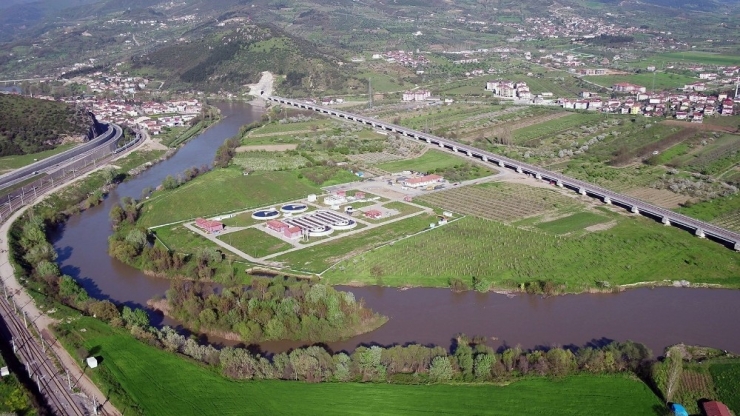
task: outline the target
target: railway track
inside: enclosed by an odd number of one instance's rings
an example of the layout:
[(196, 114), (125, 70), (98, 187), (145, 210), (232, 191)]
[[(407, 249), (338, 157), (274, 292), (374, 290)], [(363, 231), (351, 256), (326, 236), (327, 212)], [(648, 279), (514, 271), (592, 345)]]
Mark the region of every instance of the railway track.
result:
[[(29, 327), (23, 306), (18, 306), (13, 298), (15, 293), (7, 293), (4, 280), (13, 276), (0, 276), (3, 282), (3, 295), (0, 301), (0, 314), (11, 335), (14, 351), (24, 365), (31, 378), (36, 382), (40, 392), (56, 415), (82, 416), (93, 414), (102, 414), (93, 394), (93, 404), (88, 407), (87, 399), (72, 391), (72, 386), (79, 380), (70, 380), (68, 370), (60, 370), (49, 356), (53, 353), (59, 364), (63, 362), (56, 354), (50, 345), (46, 344), (40, 331), (36, 328), (38, 339), (32, 334), (35, 324), (32, 320)], [(123, 148), (112, 151), (106, 146), (86, 153), (73, 162), (68, 163), (49, 175), (21, 188), (0, 197), (0, 201), (4, 201), (0, 207), (0, 224), (6, 222), (14, 212), (24, 206), (32, 204), (41, 196), (58, 186), (99, 167), (126, 150), (136, 147), (141, 141), (139, 136), (136, 141), (129, 143)]]
[(39, 344), (44, 342), (40, 334), (38, 340), (33, 336), (31, 331), (16, 313), (10, 302), (13, 302), (4, 296), (0, 304), (0, 312), (12, 337), (14, 350), (24, 364), (31, 378), (35, 380), (40, 391), (46, 399), (48, 404), (57, 415), (85, 416), (89, 414), (82, 401), (82, 397), (76, 397), (62, 377), (64, 373), (58, 370), (45, 351), (46, 347)]

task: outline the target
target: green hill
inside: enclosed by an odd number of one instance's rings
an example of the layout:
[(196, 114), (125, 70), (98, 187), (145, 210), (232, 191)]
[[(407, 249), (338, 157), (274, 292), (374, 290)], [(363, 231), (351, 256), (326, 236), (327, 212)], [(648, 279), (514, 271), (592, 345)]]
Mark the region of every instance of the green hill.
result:
[(21, 96), (16, 95), (0, 94), (0, 156), (19, 155), (39, 152), (53, 149), (60, 144), (65, 136), (76, 136), (85, 135), (89, 128), (91, 121), (84, 111), (64, 103)]
[(246, 24), (236, 29), (220, 30), (212, 25), (205, 25), (187, 34), (187, 39), (151, 52), (145, 55), (132, 58), (132, 71), (155, 71), (163, 75), (173, 75), (169, 78), (187, 88), (194, 87), (205, 90), (234, 89), (259, 80), (261, 71), (270, 71), (279, 75), (285, 75), (285, 81), (278, 87), (281, 92), (299, 95), (308, 91), (322, 91), (328, 93), (345, 90), (349, 84), (359, 90), (367, 88), (360, 81), (351, 79), (338, 65), (339, 58), (308, 41), (289, 35), (276, 27)]

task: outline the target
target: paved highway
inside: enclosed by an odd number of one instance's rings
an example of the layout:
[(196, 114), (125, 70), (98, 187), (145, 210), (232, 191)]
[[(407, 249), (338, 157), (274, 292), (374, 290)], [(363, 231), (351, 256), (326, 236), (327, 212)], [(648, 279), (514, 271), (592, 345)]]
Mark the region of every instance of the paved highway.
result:
[(0, 176), (0, 189), (19, 183), (31, 176), (50, 170), (61, 164), (77, 158), (81, 158), (90, 153), (95, 151), (99, 148), (104, 148), (111, 152), (116, 150), (117, 142), (121, 139), (123, 132), (120, 126), (113, 124), (108, 124), (106, 131), (102, 134), (89, 141), (57, 155), (42, 160)]
[(520, 173), (530, 174), (539, 179), (551, 181), (561, 187), (567, 187), (582, 194), (600, 198), (607, 204), (615, 204), (661, 221), (666, 225), (675, 225), (688, 229), (700, 237), (708, 236), (732, 247), (736, 250), (740, 250), (740, 234), (645, 202), (601, 187), (532, 165), (486, 151), (461, 143), (379, 120), (301, 101), (273, 96), (269, 96), (268, 100), (279, 103), (310, 110), (361, 123), (393, 132), (438, 146), (442, 149), (461, 154), (503, 167), (514, 169)]

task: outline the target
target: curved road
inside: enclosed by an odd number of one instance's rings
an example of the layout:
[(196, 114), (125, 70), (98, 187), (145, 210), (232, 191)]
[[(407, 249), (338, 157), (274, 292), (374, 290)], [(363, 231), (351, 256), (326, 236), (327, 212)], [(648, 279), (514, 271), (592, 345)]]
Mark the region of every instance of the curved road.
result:
[(390, 123), (359, 115), (296, 100), (273, 96), (266, 97), (271, 101), (296, 107), (315, 111), (379, 128), (432, 144), (437, 145), (442, 149), (466, 155), (496, 165), (513, 169), (520, 173), (528, 173), (539, 179), (549, 180), (561, 187), (567, 187), (584, 195), (588, 195), (602, 199), (606, 204), (615, 204), (631, 210), (634, 213), (639, 213), (661, 221), (664, 225), (675, 225), (690, 230), (699, 237), (710, 237), (732, 247), (736, 250), (740, 250), (740, 234), (703, 221), (692, 218), (601, 187), (532, 165), (486, 151), (464, 144)]
[(123, 131), (120, 126), (110, 123), (105, 132), (89, 141), (57, 155), (42, 160), (0, 176), (0, 189), (22, 181), (29, 177), (37, 174), (68, 161), (74, 158), (94, 151), (101, 147), (107, 146), (108, 150), (112, 152), (116, 150), (117, 143), (123, 135)]

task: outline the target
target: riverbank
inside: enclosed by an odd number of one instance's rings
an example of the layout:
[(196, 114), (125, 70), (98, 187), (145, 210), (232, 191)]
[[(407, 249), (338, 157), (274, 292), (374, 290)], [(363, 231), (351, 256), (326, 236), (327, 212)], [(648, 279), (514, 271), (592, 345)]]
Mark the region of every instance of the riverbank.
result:
[[(311, 414), (344, 415), (349, 413), (362, 414), (465, 414), (476, 413), (498, 415), (525, 414), (572, 415), (612, 414), (654, 415), (661, 402), (644, 383), (627, 374), (603, 375), (576, 374), (553, 380), (538, 375), (504, 382), (485, 382), (469, 383), (454, 381), (437, 383), (408, 374), (398, 376), (392, 385), (380, 381), (363, 383), (352, 382), (314, 383), (269, 380), (239, 381), (221, 376), (209, 366), (198, 364), (175, 353), (167, 352), (134, 339), (128, 331), (108, 327), (87, 319), (65, 327), (87, 347), (97, 346), (104, 363), (94, 375), (111, 393), (111, 400), (146, 414), (175, 415), (195, 413), (205, 415), (228, 414)], [(376, 377), (378, 369), (370, 358), (367, 374)], [(189, 399), (161, 401), (167, 394)], [(271, 400), (276, 395), (290, 395), (291, 400)], [(301, 380), (308, 375), (302, 366), (298, 373)], [(325, 377), (334, 372), (334, 363), (331, 370), (321, 370)], [(76, 332), (85, 327), (86, 332)]]

